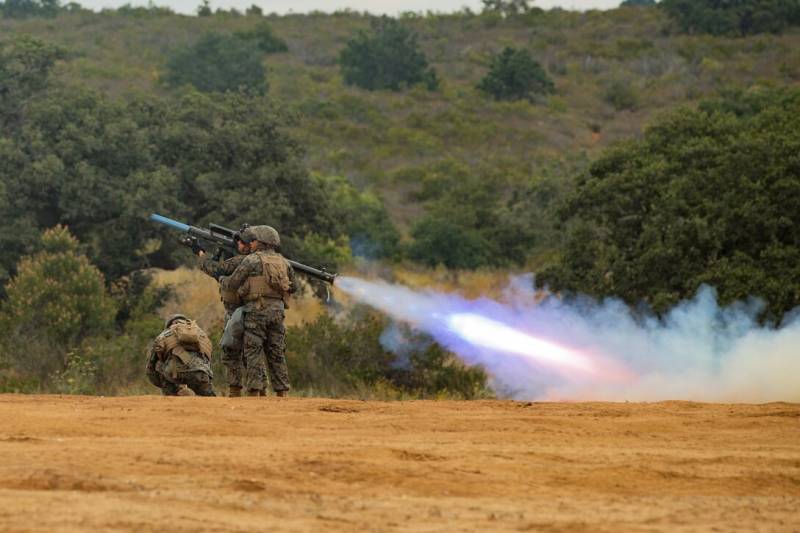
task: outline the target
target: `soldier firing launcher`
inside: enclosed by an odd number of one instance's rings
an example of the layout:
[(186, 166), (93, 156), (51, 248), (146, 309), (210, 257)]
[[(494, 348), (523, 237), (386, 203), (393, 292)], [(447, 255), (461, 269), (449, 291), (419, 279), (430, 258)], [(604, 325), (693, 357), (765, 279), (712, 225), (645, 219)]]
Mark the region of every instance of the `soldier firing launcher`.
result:
[[(216, 224), (210, 224), (208, 229), (201, 228), (193, 226), (156, 214), (150, 214), (150, 220), (156, 222), (185, 233), (189, 236), (199, 240), (214, 243), (231, 255), (235, 255), (237, 251), (235, 239), (236, 231)], [(317, 269), (292, 260), (286, 259), (294, 270), (304, 273), (328, 283), (333, 284), (336, 276), (336, 273), (330, 273), (322, 269)]]

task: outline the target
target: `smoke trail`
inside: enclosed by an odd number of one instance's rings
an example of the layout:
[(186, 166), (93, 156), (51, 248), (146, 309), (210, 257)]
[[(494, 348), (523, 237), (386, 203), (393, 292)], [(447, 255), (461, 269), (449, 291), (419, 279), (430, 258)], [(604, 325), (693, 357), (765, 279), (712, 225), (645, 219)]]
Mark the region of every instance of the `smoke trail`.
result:
[[(675, 307), (664, 318), (634, 318), (628, 307), (618, 300), (565, 302), (553, 297), (536, 304), (530, 276), (514, 279), (500, 301), (485, 299), (469, 300), (457, 295), (430, 291), (417, 291), (401, 286), (342, 276), (336, 284), (353, 297), (429, 335), (468, 364), (480, 364), (491, 374), (495, 388), (502, 394), (519, 399), (650, 401), (673, 399), (741, 402), (800, 401), (800, 312), (778, 329), (759, 325), (756, 317), (761, 308), (757, 301), (720, 308), (713, 289), (703, 286), (694, 298)], [(402, 343), (402, 336), (386, 335), (396, 343)]]

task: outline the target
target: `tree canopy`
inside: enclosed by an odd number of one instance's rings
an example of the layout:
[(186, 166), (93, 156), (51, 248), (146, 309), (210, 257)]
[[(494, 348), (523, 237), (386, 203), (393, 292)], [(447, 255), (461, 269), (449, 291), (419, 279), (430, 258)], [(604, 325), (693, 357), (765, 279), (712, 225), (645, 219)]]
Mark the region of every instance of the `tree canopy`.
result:
[(731, 1), (709, 0), (662, 0), (659, 5), (674, 19), (681, 30), (690, 33), (708, 33), (714, 35), (745, 35), (770, 32), (778, 33), (791, 26), (800, 25), (800, 0), (735, 0)]
[(518, 50), (507, 46), (503, 51), (492, 59), (490, 70), (478, 85), (479, 89), (491, 95), (497, 100), (506, 100), (533, 99), (537, 96), (555, 93), (555, 85), (538, 62), (534, 60), (530, 53), (523, 49)]
[(267, 91), (266, 73), (263, 63), (262, 47), (264, 43), (263, 37), (256, 33), (245, 37), (209, 32), (203, 36), (194, 44), (176, 51), (168, 58), (164, 80), (167, 84), (176, 87), (188, 84), (203, 92), (219, 92), (241, 90), (262, 94)]
[(439, 82), (435, 70), (429, 66), (428, 62), (418, 43), (417, 35), (411, 30), (397, 20), (385, 16), (373, 20), (370, 32), (360, 31), (346, 44), (339, 57), (342, 74), (346, 83), (370, 90), (382, 90), (387, 89), (395, 91), (418, 84), (424, 84), (431, 90), (436, 90)]
[(603, 296), (618, 296), (635, 305), (644, 300), (659, 312), (691, 295), (705, 282), (717, 288), (723, 304), (757, 295), (767, 302), (766, 316), (778, 318), (800, 304), (800, 97), (800, 90), (731, 95), (704, 103), (699, 109), (685, 108), (665, 116), (645, 132), (644, 138), (620, 143), (605, 151), (578, 183), (577, 189), (561, 212), (570, 229), (560, 265), (541, 276), (540, 281), (558, 289)]

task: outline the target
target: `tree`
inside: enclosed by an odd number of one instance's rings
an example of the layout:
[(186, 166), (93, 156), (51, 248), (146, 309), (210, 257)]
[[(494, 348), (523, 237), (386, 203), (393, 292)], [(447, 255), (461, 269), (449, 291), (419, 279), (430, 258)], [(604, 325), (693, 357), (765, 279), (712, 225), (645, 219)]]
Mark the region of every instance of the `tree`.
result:
[(282, 52), (288, 51), (288, 45), (284, 40), (274, 34), (270, 25), (266, 22), (260, 22), (253, 30), (238, 32), (234, 35), (245, 41), (253, 42), (262, 53), (266, 54)]
[(648, 7), (657, 5), (656, 0), (625, 0), (621, 3), (621, 7)]
[(484, 12), (490, 12), (499, 13), (505, 16), (513, 16), (527, 13), (531, 11), (530, 0), (482, 0)]
[(197, 8), (197, 15), (200, 17), (209, 17), (213, 15), (213, 12), (211, 8), (209, 0), (202, 0), (201, 4)]
[[(21, 259), (16, 275), (7, 286), (7, 297), (0, 309), (0, 320), (6, 341), (12, 339), (19, 344), (4, 347), (11, 353), (11, 360), (21, 367), (36, 373), (43, 382), (52, 372), (65, 369), (67, 353), (84, 339), (110, 331), (114, 324), (116, 309), (114, 303), (106, 293), (104, 277), (79, 250), (79, 243), (64, 226), (57, 226), (42, 233), (38, 253)], [(48, 346), (43, 350), (29, 350), (27, 343)]]
[(6, 0), (0, 6), (4, 18), (14, 18), (19, 19), (33, 17), (54, 17), (58, 14), (60, 7), (58, 0)]
[(175, 87), (185, 85), (191, 85), (201, 91), (208, 92), (222, 92), (242, 89), (262, 95), (267, 89), (266, 75), (262, 60), (262, 54), (258, 43), (252, 40), (210, 32), (204, 35), (194, 44), (174, 52), (167, 61), (167, 70), (164, 80), (168, 85)]
[(740, 0), (723, 2), (718, 0), (662, 0), (659, 5), (677, 24), (681, 31), (688, 33), (708, 33), (714, 35), (724, 35), (741, 36), (767, 32), (778, 33), (790, 26), (800, 25), (800, 3), (796, 0)]
[(25, 36), (0, 41), (0, 125), (7, 136), (11, 128), (19, 127), (19, 117), (25, 100), (43, 90), (47, 85), (49, 74), (56, 62), (66, 58), (66, 52), (63, 48)]
[(248, 8), (246, 9), (245, 14), (248, 16), (263, 16), (263, 11), (261, 7), (255, 4), (253, 4)]
[(551, 94), (555, 92), (555, 85), (538, 62), (534, 60), (527, 50), (518, 50), (507, 46), (500, 54), (494, 57), (489, 71), (479, 84), (477, 88), (491, 95), (497, 100), (506, 100), (533, 99), (539, 95)]
[(439, 82), (435, 70), (429, 66), (426, 57), (420, 49), (416, 34), (395, 19), (384, 16), (372, 21), (370, 32), (360, 31), (348, 42), (340, 54), (339, 60), (344, 81), (349, 85), (354, 85), (369, 90), (382, 90), (387, 89), (395, 91), (418, 84), (425, 84), (429, 90), (437, 90)]
[(777, 319), (800, 304), (800, 170), (796, 164), (800, 146), (800, 91), (788, 91), (768, 92), (758, 95), (735, 95), (703, 104), (699, 110), (683, 109), (661, 118), (640, 140), (631, 140), (609, 148), (579, 181), (576, 193), (565, 205), (561, 215), (571, 229), (559, 264), (538, 278), (556, 289), (602, 296), (617, 296), (634, 305), (644, 300), (659, 312), (694, 294), (703, 282), (716, 286), (723, 304), (757, 295), (768, 303), (767, 316)]

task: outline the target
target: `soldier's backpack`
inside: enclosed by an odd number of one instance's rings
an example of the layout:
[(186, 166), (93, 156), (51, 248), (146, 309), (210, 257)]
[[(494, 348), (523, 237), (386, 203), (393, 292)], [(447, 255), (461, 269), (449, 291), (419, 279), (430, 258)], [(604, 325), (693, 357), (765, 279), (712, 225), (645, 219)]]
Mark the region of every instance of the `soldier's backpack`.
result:
[(169, 329), (172, 334), (164, 337), (165, 350), (180, 358), (184, 363), (188, 363), (191, 356), (190, 352), (198, 353), (210, 361), (213, 347), (211, 341), (203, 330), (199, 327), (195, 321), (189, 321), (179, 320), (170, 325)]

